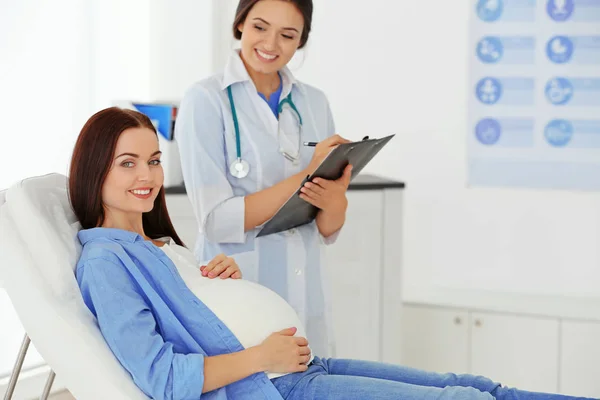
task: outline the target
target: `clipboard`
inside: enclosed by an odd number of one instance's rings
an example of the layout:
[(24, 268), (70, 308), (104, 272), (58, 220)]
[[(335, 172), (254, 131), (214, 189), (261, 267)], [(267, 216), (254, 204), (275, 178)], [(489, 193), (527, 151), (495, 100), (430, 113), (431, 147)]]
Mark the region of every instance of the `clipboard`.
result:
[(329, 180), (339, 179), (348, 164), (352, 164), (351, 181), (370, 161), (395, 135), (390, 135), (380, 139), (370, 139), (366, 137), (361, 141), (338, 145), (335, 149), (331, 151), (314, 172), (305, 179), (300, 186), (270, 220), (265, 223), (256, 237), (260, 237), (288, 230), (312, 222), (317, 216), (319, 209), (299, 197), (300, 190), (306, 182), (318, 177)]

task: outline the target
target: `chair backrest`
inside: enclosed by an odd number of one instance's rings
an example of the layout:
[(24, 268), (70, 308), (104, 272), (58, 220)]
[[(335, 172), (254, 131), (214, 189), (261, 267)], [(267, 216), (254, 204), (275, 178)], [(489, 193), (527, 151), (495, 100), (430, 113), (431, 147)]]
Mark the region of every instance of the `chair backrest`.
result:
[(22, 180), (4, 193), (0, 193), (0, 278), (25, 329), (39, 353), (76, 398), (82, 400), (107, 399), (147, 399), (109, 349), (98, 327), (96, 320), (84, 304), (74, 274), (74, 270), (81, 248), (76, 236), (80, 226), (70, 206), (67, 193), (67, 178), (58, 173)]

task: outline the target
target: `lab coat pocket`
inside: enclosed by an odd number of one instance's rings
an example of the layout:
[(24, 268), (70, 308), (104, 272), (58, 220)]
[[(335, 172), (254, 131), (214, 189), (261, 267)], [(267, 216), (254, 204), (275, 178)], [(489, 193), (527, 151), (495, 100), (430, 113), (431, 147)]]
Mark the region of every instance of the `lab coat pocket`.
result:
[(242, 279), (249, 280), (247, 281), (257, 282), (258, 278), (258, 252), (255, 250), (248, 251), (229, 255), (235, 260), (242, 273)]

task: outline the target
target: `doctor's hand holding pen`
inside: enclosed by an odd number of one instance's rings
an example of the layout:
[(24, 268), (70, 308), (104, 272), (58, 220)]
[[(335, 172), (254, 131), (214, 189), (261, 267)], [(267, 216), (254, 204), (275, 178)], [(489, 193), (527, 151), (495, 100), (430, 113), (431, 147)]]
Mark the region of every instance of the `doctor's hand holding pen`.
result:
[(306, 146), (316, 147), (315, 148), (312, 158), (306, 170), (311, 174), (315, 171), (328, 154), (340, 144), (350, 143), (351, 141), (344, 138), (336, 134), (320, 142), (307, 142), (303, 144)]
[[(307, 167), (300, 172), (276, 184), (255, 193), (244, 196), (245, 209), (244, 220), (244, 231), (246, 232), (256, 227), (261, 225), (274, 215), (277, 211), (298, 188), (306, 177), (314, 172), (328, 154), (340, 144), (349, 143), (350, 141), (338, 135), (333, 135), (320, 142), (307, 144), (315, 148), (312, 158)], [(343, 224), (343, 220), (334, 215), (327, 215), (322, 226), (321, 221), (322, 217), (318, 219), (318, 228), (321, 234), (329, 232), (334, 227), (339, 225), (338, 229), (333, 230), (332, 233), (338, 230)]]

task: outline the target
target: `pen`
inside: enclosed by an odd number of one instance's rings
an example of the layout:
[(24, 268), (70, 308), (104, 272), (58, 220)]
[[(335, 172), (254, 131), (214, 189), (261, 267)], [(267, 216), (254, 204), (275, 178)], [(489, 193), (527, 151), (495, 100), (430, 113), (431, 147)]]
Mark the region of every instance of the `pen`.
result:
[[(313, 147), (317, 146), (318, 142), (303, 142), (303, 145), (306, 146)], [(362, 140), (368, 140), (369, 138), (369, 136), (364, 136)]]

